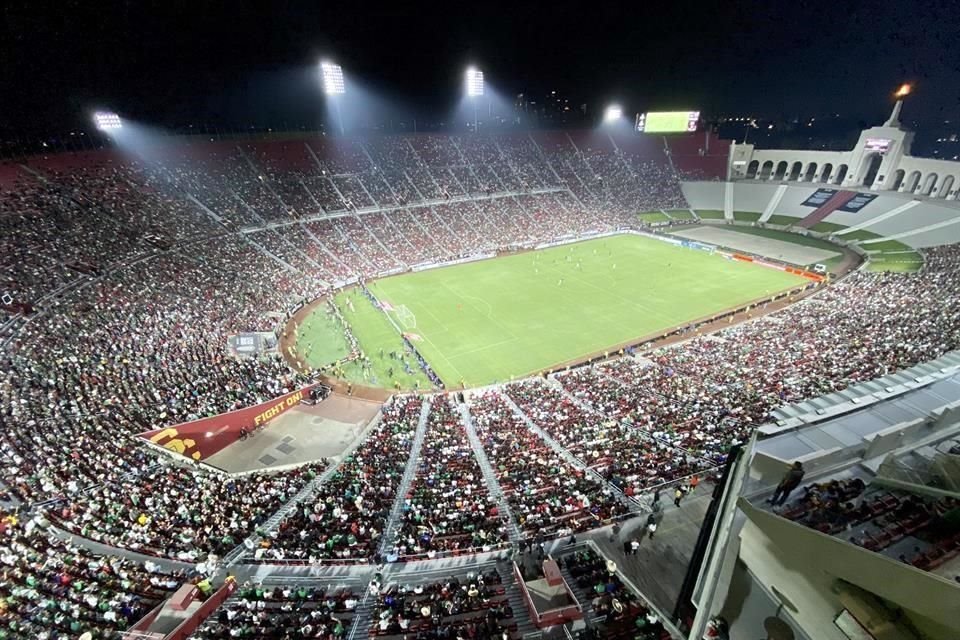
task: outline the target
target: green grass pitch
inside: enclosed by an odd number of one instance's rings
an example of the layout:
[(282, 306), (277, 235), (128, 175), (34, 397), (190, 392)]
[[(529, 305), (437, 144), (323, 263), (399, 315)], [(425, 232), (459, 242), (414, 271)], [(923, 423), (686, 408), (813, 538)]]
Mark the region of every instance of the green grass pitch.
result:
[[(379, 299), (397, 307), (404, 305), (414, 313), (416, 326), (406, 330), (421, 337), (416, 347), (450, 388), (464, 382), (470, 387), (520, 377), (697, 319), (758, 298), (806, 283), (803, 278), (760, 266), (733, 261), (701, 251), (680, 248), (656, 240), (630, 235), (622, 235), (489, 260), (395, 276), (373, 282), (368, 286)], [(381, 325), (376, 336), (368, 336), (363, 326), (353, 325), (354, 332), (367, 354), (379, 348), (378, 341), (390, 339)]]

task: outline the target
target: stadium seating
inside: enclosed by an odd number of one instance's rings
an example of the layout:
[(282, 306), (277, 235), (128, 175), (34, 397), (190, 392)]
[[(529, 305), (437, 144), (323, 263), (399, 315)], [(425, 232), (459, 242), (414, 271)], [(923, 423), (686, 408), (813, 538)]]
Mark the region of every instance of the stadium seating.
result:
[(448, 396), (436, 397), (431, 406), (418, 472), (402, 508), (398, 554), (401, 558), (426, 554), (431, 557), (438, 553), (471, 550), (488, 550), (504, 542), (504, 528), (499, 515), (496, 502), (489, 494), (460, 417)]
[[(276, 332), (289, 309), (330, 292), (345, 282), (445, 260), (621, 229), (643, 229), (637, 211), (685, 208), (679, 174), (716, 176), (714, 140), (701, 139), (617, 138), (578, 132), (464, 136), (426, 135), (170, 144), (143, 162), (104, 152), (37, 157), (0, 167), (0, 357), (0, 496), (5, 504), (35, 506), (56, 526), (110, 546), (191, 562), (230, 552), (323, 470), (317, 466), (234, 480), (190, 467), (168, 467), (133, 438), (137, 433), (265, 402), (308, 382), (278, 355), (237, 360), (224, 353), (230, 335), (248, 331)], [(590, 528), (625, 514), (617, 489), (631, 496), (708, 471), (781, 404), (814, 397), (932, 359), (956, 347), (960, 328), (960, 251), (956, 245), (924, 250), (924, 269), (912, 274), (859, 272), (775, 314), (703, 337), (690, 330), (687, 341), (637, 359), (628, 355), (538, 380), (518, 381), (468, 400), (480, 440), (522, 534), (559, 535)], [(376, 558), (408, 459), (424, 400), (400, 395), (385, 406), (381, 421), (351, 455), (247, 555), (258, 562), (369, 562)], [(433, 400), (421, 463), (401, 518), (397, 555), (431, 555), (487, 549), (505, 541), (505, 527), (451, 399)], [(0, 547), (11, 580), (1, 588), (13, 603), (4, 614), (29, 636), (41, 626), (68, 632), (121, 629), (184, 578), (132, 565), (136, 589), (83, 569), (84, 588), (65, 589), (40, 556), (83, 554), (38, 531), (16, 531)], [(831, 532), (849, 526), (856, 544), (880, 550), (919, 532), (926, 542), (900, 559), (926, 569), (957, 554), (957, 538), (933, 535), (936, 516), (949, 504), (912, 503), (871, 495), (855, 497), (851, 513), (804, 509), (796, 517)], [(309, 600), (314, 633), (349, 624), (347, 596), (254, 593), (230, 602), (197, 637), (224, 638), (233, 627), (266, 634), (265, 628), (296, 630), (305, 623), (284, 608)], [(591, 470), (584, 474), (525, 425), (525, 416)], [(489, 619), (489, 608), (441, 623), (500, 627), (504, 618)], [(403, 618), (389, 606), (387, 633), (395, 633)], [(119, 560), (84, 556), (91, 564), (114, 567)], [(636, 618), (626, 620), (613, 637), (627, 637)]]
[(521, 531), (528, 536), (539, 534), (546, 536), (560, 535), (587, 530), (626, 513), (626, 509), (607, 487), (570, 464), (527, 428), (498, 393), (490, 392), (472, 399), (470, 410), (488, 458), (497, 464), (497, 479), (507, 498), (513, 515)]
[(950, 497), (933, 498), (871, 485), (858, 478), (845, 478), (810, 484), (804, 487), (802, 494), (779, 508), (779, 515), (829, 535), (841, 537), (865, 549), (893, 556), (903, 562), (924, 570), (933, 570), (960, 554), (960, 530), (951, 516), (960, 506), (960, 502)]
[(602, 637), (623, 640), (662, 640), (671, 637), (656, 614), (630, 589), (625, 585), (616, 572), (611, 572), (606, 560), (589, 547), (561, 557), (559, 561), (568, 571), (574, 582), (573, 586), (577, 591), (583, 602), (589, 602), (595, 616), (595, 624), (601, 629)]
[(224, 603), (201, 627), (190, 636), (194, 640), (226, 640), (232, 638), (275, 638), (279, 640), (295, 637), (300, 638), (344, 638), (352, 625), (360, 594), (355, 594), (349, 589), (330, 589), (302, 586), (284, 586), (271, 589), (249, 583), (240, 588), (233, 598)]
[(75, 638), (86, 632), (105, 638), (113, 637), (136, 622), (157, 603), (170, 596), (187, 578), (186, 574), (165, 572), (150, 562), (144, 565), (117, 557), (98, 556), (66, 542), (49, 533), (35, 520), (20, 521), (14, 514), (0, 513), (0, 562), (3, 573), (0, 592), (4, 604), (0, 617), (3, 636), (10, 638)]
[(502, 578), (495, 570), (485, 573), (468, 575), (461, 579), (454, 577), (442, 582), (416, 585), (391, 585), (379, 592), (374, 610), (374, 624), (370, 631), (370, 637), (410, 637), (408, 633), (430, 638), (467, 637), (482, 640), (501, 640), (505, 631), (510, 638), (517, 625), (511, 621), (513, 613), (501, 584)]
[(353, 454), (342, 462), (335, 475), (321, 487), (313, 497), (296, 506), (292, 513), (281, 523), (277, 531), (263, 541), (254, 558), (261, 561), (288, 561), (301, 562), (322, 560), (343, 561), (368, 561), (376, 555), (382, 534), (405, 466), (421, 409), (422, 400), (409, 396), (396, 400), (384, 408), (381, 422)]

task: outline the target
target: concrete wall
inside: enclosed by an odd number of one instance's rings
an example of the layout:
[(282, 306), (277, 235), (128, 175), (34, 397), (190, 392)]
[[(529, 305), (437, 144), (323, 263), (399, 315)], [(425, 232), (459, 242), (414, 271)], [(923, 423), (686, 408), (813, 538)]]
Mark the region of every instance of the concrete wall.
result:
[(812, 567), (802, 555), (791, 554), (781, 549), (754, 524), (748, 520), (741, 530), (740, 557), (752, 574), (770, 591), (775, 589), (784, 595), (797, 608), (788, 612), (809, 637), (819, 640), (849, 640), (832, 622), (842, 608), (839, 598), (830, 590), (834, 581), (833, 577)]
[[(920, 248), (960, 242), (960, 201), (948, 201), (933, 199), (918, 199), (910, 195), (893, 192), (878, 192), (876, 198), (856, 213), (834, 212), (825, 221), (850, 227), (857, 226), (883, 236), (904, 235), (899, 239), (907, 245)], [(735, 211), (762, 212), (773, 196), (779, 183), (769, 184), (747, 181), (733, 182)], [(725, 182), (684, 182), (681, 187), (692, 209), (723, 210)], [(817, 185), (788, 184), (788, 189), (775, 209), (774, 214), (803, 218), (815, 209), (801, 204), (821, 186)], [(908, 204), (906, 209), (893, 215), (887, 215)], [(844, 239), (841, 232), (837, 238)]]
[(949, 626), (960, 619), (960, 587), (945, 578), (921, 570), (789, 521), (755, 507), (742, 498), (737, 504), (751, 521), (744, 526), (741, 536), (741, 557), (758, 579), (768, 586), (774, 586), (796, 604), (799, 610), (794, 616), (811, 637), (829, 639), (837, 637), (830, 628), (833, 618), (840, 610), (833, 588), (836, 579), (840, 578), (892, 603), (929, 620), (931, 624)]

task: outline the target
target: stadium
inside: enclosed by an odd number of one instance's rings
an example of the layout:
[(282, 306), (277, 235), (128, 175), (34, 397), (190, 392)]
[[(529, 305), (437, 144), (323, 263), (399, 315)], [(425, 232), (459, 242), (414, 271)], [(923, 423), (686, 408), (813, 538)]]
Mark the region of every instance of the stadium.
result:
[[(406, 133), (312, 133), (143, 137), (141, 125), (111, 112), (96, 113), (104, 148), (26, 153), (1, 162), (0, 437), (5, 462), (0, 473), (0, 638), (203, 640), (226, 638), (641, 638), (956, 639), (960, 633), (960, 287), (960, 162), (911, 156), (914, 133), (900, 122), (908, 89), (899, 91), (887, 121), (865, 128), (850, 151), (766, 149), (721, 138), (696, 112), (645, 112), (627, 122), (618, 108), (594, 128)], [(341, 68), (323, 63), (324, 91), (334, 97), (345, 92)], [(470, 98), (484, 95), (483, 75), (471, 67), (465, 85)]]

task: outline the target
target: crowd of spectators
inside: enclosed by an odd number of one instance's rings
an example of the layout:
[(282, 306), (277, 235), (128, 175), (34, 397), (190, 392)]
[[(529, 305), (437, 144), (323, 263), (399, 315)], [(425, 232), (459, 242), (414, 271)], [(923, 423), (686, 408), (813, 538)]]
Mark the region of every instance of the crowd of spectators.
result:
[(512, 638), (516, 625), (512, 623), (513, 611), (507, 600), (500, 576), (495, 570), (478, 574), (470, 573), (462, 578), (454, 577), (436, 583), (412, 585), (390, 585), (379, 592), (373, 613), (374, 623), (370, 631), (371, 636), (389, 636), (414, 637), (425, 640), (448, 638), (472, 638), (478, 640), (507, 640)]
[(292, 498), (323, 469), (322, 464), (311, 464), (278, 473), (260, 473), (236, 477), (184, 467), (176, 464), (159, 464), (146, 471), (76, 493), (50, 511), (51, 519), (67, 530), (108, 545), (187, 562), (201, 561), (212, 555), (219, 557), (234, 549), (266, 519)]
[(14, 513), (0, 512), (0, 637), (13, 639), (60, 640), (74, 639), (89, 631), (96, 638), (119, 638), (121, 633), (188, 580), (184, 572), (166, 572), (153, 563), (140, 564), (120, 557), (99, 556), (71, 544), (48, 532), (43, 521), (36, 518), (22, 520)]
[(505, 529), (495, 500), (488, 491), (482, 472), (472, 449), (460, 416), (449, 395), (435, 397), (431, 406), (416, 475), (402, 508), (397, 554), (402, 557), (425, 554), (430, 557), (443, 552), (489, 550), (505, 540)]
[(656, 486), (676, 481), (697, 473), (708, 467), (708, 462), (684, 450), (657, 439), (648, 432), (622, 420), (583, 408), (574, 398), (565, 396), (562, 392), (538, 379), (532, 379), (508, 385), (504, 390), (529, 418), (562, 446), (630, 497)]
[(592, 633), (583, 637), (616, 640), (658, 640), (671, 637), (654, 611), (650, 608), (620, 579), (617, 568), (590, 548), (586, 548), (558, 558), (558, 563), (566, 567), (574, 581), (574, 585), (585, 601), (589, 598), (593, 610)]
[(912, 274), (857, 272), (810, 298), (770, 315), (654, 352), (650, 362), (622, 358), (558, 378), (576, 395), (606, 414), (622, 418), (661, 440), (719, 464), (732, 443), (741, 442), (780, 405), (827, 394), (940, 356), (960, 344), (960, 248), (953, 245), (928, 249), (924, 271)]
[(384, 406), (379, 422), (355, 451), (343, 460), (333, 476), (318, 489), (316, 494), (305, 499), (281, 522), (277, 530), (266, 536), (254, 554), (255, 560), (309, 562), (321, 560), (346, 561), (371, 561), (377, 554), (382, 535), (406, 466), (421, 411), (423, 400), (415, 396), (398, 396), (389, 404)]
[(545, 536), (564, 535), (596, 527), (612, 518), (625, 514), (627, 510), (606, 484), (572, 465), (525, 425), (498, 393), (489, 392), (471, 398), (470, 410), (477, 432), (488, 458), (495, 467), (498, 482), (508, 500), (512, 514), (522, 532), (527, 536), (541, 535)]
[(349, 590), (297, 585), (278, 586), (272, 589), (256, 584), (245, 584), (190, 636), (190, 640), (227, 640), (235, 638), (249, 638), (287, 640), (292, 638), (303, 639), (336, 640), (347, 636), (359, 601), (359, 595)]
[[(220, 552), (247, 533), (304, 479), (294, 474), (278, 477), (271, 493), (215, 499), (226, 491), (218, 479), (192, 470), (175, 479), (135, 442), (134, 434), (263, 402), (302, 386), (306, 380), (275, 355), (236, 360), (226, 354), (225, 343), (233, 332), (273, 330), (286, 308), (330, 291), (328, 284), (476, 252), (637, 225), (636, 209), (683, 206), (679, 188), (666, 155), (553, 133), (528, 136), (424, 136), (238, 145), (232, 143), (167, 149), (151, 165), (102, 156), (33, 160), (0, 190), (1, 324), (31, 305), (34, 311), (0, 352), (0, 479), (4, 501), (57, 501), (60, 521), (105, 542), (175, 557)], [(827, 393), (942, 355), (960, 343), (960, 252), (953, 246), (926, 250), (924, 270), (916, 274), (856, 273), (808, 300), (769, 316), (656, 352), (649, 363), (623, 358), (556, 377), (569, 396), (537, 380), (510, 385), (505, 392), (550, 436), (628, 495), (701, 471), (706, 463), (721, 463), (730, 444), (742, 440), (779, 405)], [(416, 399), (388, 406), (381, 426), (310, 504), (303, 504), (258, 553), (263, 559), (355, 559), (373, 556), (403, 469), (421, 404)], [(542, 459), (508, 453), (531, 445), (528, 432), (507, 433), (516, 423), (493, 397), (474, 403), (488, 455), (513, 493), (509, 498), (525, 530), (565, 513), (616, 514), (609, 492), (579, 475), (549, 489), (546, 513), (525, 492), (532, 480), (562, 465), (541, 446)], [(471, 465), (463, 427), (442, 401), (433, 411), (430, 447), (436, 458)], [(403, 538), (407, 554), (446, 548), (465, 534), (471, 548), (502, 537), (498, 527), (450, 522), (461, 534), (426, 536), (419, 530)], [(463, 492), (484, 482), (472, 465), (473, 481), (438, 499), (417, 484), (407, 514), (412, 522), (424, 508), (416, 500), (450, 509), (465, 500), (491, 521), (487, 493)], [(139, 505), (155, 508), (145, 525), (124, 526)], [(208, 504), (182, 511), (187, 491), (210, 497)], [(322, 220), (300, 221), (323, 211), (338, 214)], [(421, 479), (443, 475), (424, 468)]]
[(858, 477), (833, 479), (806, 485), (798, 497), (776, 508), (781, 516), (826, 534), (843, 537), (858, 546), (874, 551), (896, 556), (900, 561), (924, 570), (931, 570), (960, 555), (960, 528), (951, 516), (960, 505), (960, 501), (951, 497), (935, 498), (868, 484)]

